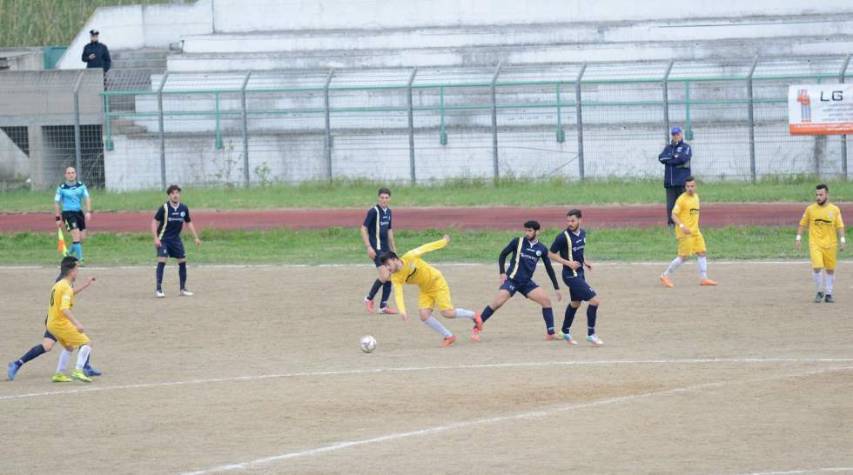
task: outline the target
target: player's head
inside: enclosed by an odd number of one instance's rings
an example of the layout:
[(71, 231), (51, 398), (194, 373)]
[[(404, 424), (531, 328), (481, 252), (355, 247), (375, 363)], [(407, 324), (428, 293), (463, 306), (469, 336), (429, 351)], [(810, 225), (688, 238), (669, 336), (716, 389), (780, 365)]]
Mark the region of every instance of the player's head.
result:
[(182, 190), (181, 187), (176, 184), (172, 184), (167, 188), (166, 192), (171, 202), (176, 203), (180, 202), (181, 194)]
[(76, 279), (78, 271), (78, 259), (73, 256), (65, 256), (61, 262), (60, 267), (60, 279), (64, 279), (67, 278), (73, 281)]
[(67, 167), (64, 174), (66, 182), (71, 183), (75, 182), (77, 178), (77, 173), (75, 168), (71, 166)]
[(389, 251), (382, 254), (379, 259), (380, 265), (386, 268), (389, 272), (393, 273), (398, 271), (402, 266), (402, 262), (399, 258), (396, 253), (392, 251)]
[(97, 43), (99, 40), (99, 31), (97, 30), (94, 29), (90, 30), (90, 41), (93, 43)]
[(525, 235), (527, 239), (531, 240), (535, 239), (538, 235), (541, 228), (540, 223), (534, 220), (530, 220), (524, 223)]
[(696, 181), (694, 177), (693, 176), (689, 176), (685, 181), (685, 190), (689, 195), (693, 195), (696, 191)]
[(566, 217), (568, 229), (572, 231), (577, 231), (581, 224), (582, 216), (581, 210), (577, 209), (572, 209), (568, 211)]
[(683, 137), (681, 128), (676, 126), (671, 129), (671, 133), (672, 141), (676, 143), (681, 141)]
[(818, 184), (816, 187), (816, 201), (819, 205), (823, 205), (827, 202), (828, 198), (829, 190), (827, 184)]
[(391, 193), (390, 189), (386, 187), (383, 187), (378, 190), (377, 196), (379, 205), (383, 208), (386, 208), (391, 198)]

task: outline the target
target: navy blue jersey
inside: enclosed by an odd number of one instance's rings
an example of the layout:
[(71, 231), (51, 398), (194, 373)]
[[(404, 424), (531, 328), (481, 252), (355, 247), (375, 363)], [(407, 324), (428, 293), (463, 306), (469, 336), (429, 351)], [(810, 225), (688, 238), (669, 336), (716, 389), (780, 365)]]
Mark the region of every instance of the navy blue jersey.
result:
[(581, 267), (576, 270), (564, 265), (563, 270), (564, 277), (572, 277), (583, 276), (584, 270), (584, 250), (586, 242), (586, 231), (580, 228), (576, 233), (567, 229), (556, 236), (550, 248), (551, 252), (558, 254), (564, 259), (571, 261), (575, 261), (581, 264)]
[(392, 226), (392, 212), (390, 208), (383, 209), (378, 205), (376, 205), (368, 211), (363, 224), (367, 230), (370, 244), (376, 252), (391, 251), (388, 239), (388, 233)]
[(180, 202), (176, 207), (172, 205), (168, 200), (165, 204), (158, 209), (154, 216), (155, 220), (161, 222), (158, 226), (158, 235), (159, 239), (164, 240), (175, 239), (179, 238), (184, 222), (191, 222), (190, 212), (187, 206)]
[[(508, 278), (519, 284), (523, 284), (531, 281), (539, 260), (541, 259), (552, 282), (555, 289), (560, 289), (548, 255), (548, 248), (538, 241), (530, 241), (524, 237), (519, 237), (512, 240), (502, 251), (499, 257), (499, 270), (501, 274), (506, 274)], [(505, 264), (506, 258), (512, 254), (512, 257), (509, 268), (505, 271)]]

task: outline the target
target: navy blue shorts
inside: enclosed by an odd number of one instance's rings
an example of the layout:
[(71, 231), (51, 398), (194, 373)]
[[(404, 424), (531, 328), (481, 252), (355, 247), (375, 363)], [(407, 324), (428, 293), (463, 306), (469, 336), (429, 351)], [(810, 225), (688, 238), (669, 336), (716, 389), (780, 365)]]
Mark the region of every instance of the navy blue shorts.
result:
[(382, 266), (380, 259), (382, 253), (378, 252), (376, 253), (376, 257), (373, 259), (374, 263), (377, 268)]
[(588, 301), (594, 298), (597, 294), (589, 285), (582, 274), (576, 277), (568, 277), (564, 275), (563, 280), (569, 289), (570, 301)]
[(186, 257), (182, 240), (180, 238), (176, 239), (165, 239), (161, 240), (161, 245), (157, 249), (157, 257), (169, 257), (177, 259), (183, 259)]
[(505, 290), (509, 292), (510, 296), (514, 296), (515, 292), (519, 292), (526, 297), (527, 297), (529, 293), (539, 287), (534, 281), (530, 280), (523, 283), (519, 283), (511, 279), (507, 279), (504, 283), (500, 288), (501, 290)]
[(56, 337), (55, 337), (47, 330), (46, 329), (43, 337), (46, 338), (53, 340), (55, 342), (57, 341)]

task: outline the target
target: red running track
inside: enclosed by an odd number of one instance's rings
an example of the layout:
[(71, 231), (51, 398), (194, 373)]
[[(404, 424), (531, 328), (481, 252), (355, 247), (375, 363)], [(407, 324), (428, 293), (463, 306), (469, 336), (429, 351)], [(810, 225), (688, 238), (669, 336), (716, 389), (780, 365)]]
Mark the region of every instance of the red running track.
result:
[[(519, 229), (527, 219), (536, 219), (546, 227), (559, 227), (563, 225), (566, 207), (521, 208), (513, 207), (493, 207), (461, 208), (394, 208), (395, 227), (399, 229), (423, 229), (452, 227), (470, 229)], [(193, 211), (193, 220), (197, 227), (227, 230), (257, 230), (281, 228), (298, 229), (318, 229), (330, 227), (357, 227), (362, 223), (366, 209), (297, 209), (218, 211), (203, 210)], [(701, 223), (703, 227), (719, 227), (732, 225), (783, 226), (795, 227), (807, 203), (769, 203), (765, 204), (709, 204), (702, 207)], [(665, 209), (659, 205), (628, 205), (624, 206), (582, 206), (585, 226), (613, 228), (663, 226), (665, 222)], [(148, 232), (153, 212), (121, 212), (117, 213), (95, 213), (89, 226), (91, 230), (103, 232)], [(0, 232), (41, 232), (56, 229), (53, 213), (28, 213), (12, 214), (0, 214)], [(851, 204), (839, 204), (843, 210)]]

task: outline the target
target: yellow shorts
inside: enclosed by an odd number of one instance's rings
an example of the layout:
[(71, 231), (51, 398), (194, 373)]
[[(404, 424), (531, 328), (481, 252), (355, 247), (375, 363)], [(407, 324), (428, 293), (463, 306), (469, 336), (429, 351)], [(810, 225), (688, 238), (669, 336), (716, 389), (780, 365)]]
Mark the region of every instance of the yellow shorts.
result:
[(52, 322), (48, 324), (47, 329), (57, 340), (59, 344), (66, 348), (76, 348), (83, 345), (88, 344), (90, 340), (87, 335), (78, 331), (77, 328), (70, 324), (58, 323)]
[(821, 268), (828, 270), (833, 270), (836, 268), (837, 258), (837, 247), (831, 247), (827, 248), (816, 246), (810, 246), (810, 257), (812, 268), (816, 269)]
[(420, 309), (432, 309), (436, 308), (440, 311), (449, 310), (453, 310), (453, 306), (449, 287), (445, 279), (442, 277), (435, 281), (427, 291), (421, 291), (419, 297), (418, 304)]
[(689, 256), (700, 253), (706, 252), (706, 244), (703, 235), (700, 233), (695, 235), (685, 236), (677, 240), (677, 254), (680, 256)]

